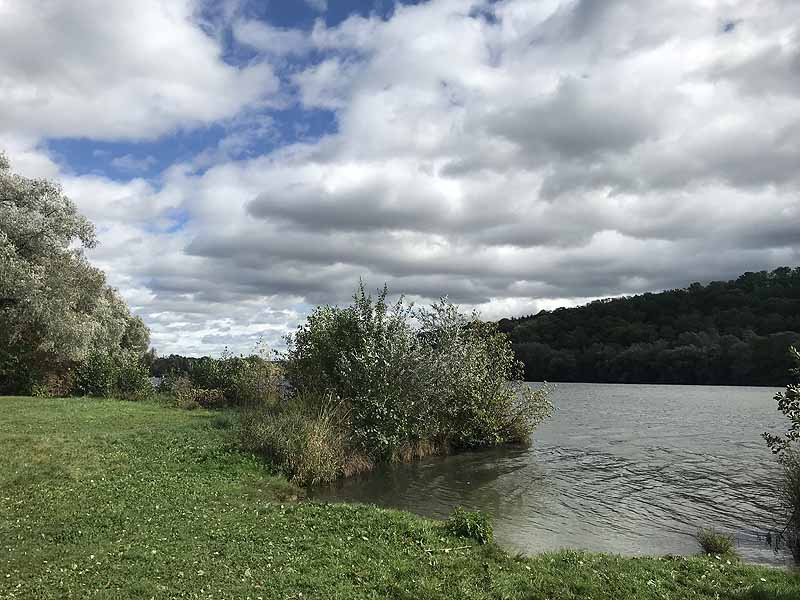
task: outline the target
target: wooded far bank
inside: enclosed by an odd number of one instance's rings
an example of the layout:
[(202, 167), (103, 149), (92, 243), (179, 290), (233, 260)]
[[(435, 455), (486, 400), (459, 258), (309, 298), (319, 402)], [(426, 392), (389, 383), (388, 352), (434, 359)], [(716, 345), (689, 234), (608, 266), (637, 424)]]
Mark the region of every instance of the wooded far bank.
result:
[(773, 271), (749, 272), (731, 281), (717, 281), (704, 285), (693, 283), (687, 288), (620, 298), (599, 300), (582, 307), (544, 311), (535, 315), (499, 321), (499, 328), (511, 337), (516, 355), (525, 365), (525, 377), (530, 381), (784, 386), (791, 380), (790, 369), (794, 366), (788, 348), (800, 344), (800, 268), (781, 267)]

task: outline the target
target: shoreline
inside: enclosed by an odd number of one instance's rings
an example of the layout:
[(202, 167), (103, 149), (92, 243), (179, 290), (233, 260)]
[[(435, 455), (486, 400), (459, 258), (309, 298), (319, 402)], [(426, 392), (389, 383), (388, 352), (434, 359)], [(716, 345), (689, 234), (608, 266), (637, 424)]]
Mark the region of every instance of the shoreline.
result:
[(300, 491), (282, 477), (270, 474), (261, 462), (232, 448), (229, 429), (216, 428), (213, 411), (183, 411), (154, 404), (112, 400), (0, 398), (0, 448), (6, 460), (0, 465), (0, 538), (0, 597), (11, 599), (77, 597), (152, 598), (317, 598), (482, 598), (625, 599), (742, 598), (787, 600), (800, 596), (800, 576), (785, 571), (704, 557), (625, 557), (568, 550), (529, 556), (514, 555), (493, 544), (484, 545), (449, 534), (441, 523), (404, 512), (361, 505), (290, 501)]

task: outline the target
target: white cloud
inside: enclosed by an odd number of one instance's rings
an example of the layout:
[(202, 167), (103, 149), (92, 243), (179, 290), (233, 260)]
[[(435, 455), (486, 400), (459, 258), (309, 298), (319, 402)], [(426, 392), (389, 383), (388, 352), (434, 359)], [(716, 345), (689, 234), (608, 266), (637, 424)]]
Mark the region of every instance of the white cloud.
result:
[(110, 161), (110, 164), (116, 168), (126, 171), (137, 172), (146, 171), (158, 163), (156, 158), (150, 155), (140, 158), (138, 158), (130, 153), (122, 156), (116, 157)]
[(233, 33), (237, 41), (268, 54), (280, 56), (287, 55), (298, 55), (303, 54), (311, 50), (312, 46), (307, 35), (300, 31), (296, 30), (274, 27), (263, 21), (247, 20), (238, 20), (233, 27)]
[(323, 12), (327, 11), (328, 7), (328, 0), (304, 0), (306, 4), (310, 6), (313, 9), (319, 12)]
[(279, 84), (268, 62), (257, 62), (241, 68), (224, 63), (218, 43), (196, 25), (194, 1), (184, 0), (165, 3), (158, 0), (142, 0), (134, 3), (93, 0), (78, 3), (33, 1), (0, 3), (0, 97), (0, 131), (47, 137), (83, 137), (95, 139), (151, 139), (177, 129), (211, 123), (237, 114), (243, 107), (267, 103)]
[[(65, 187), (100, 226), (102, 245), (93, 255), (153, 328), (161, 351), (207, 352), (231, 343), (243, 350), (262, 331), (273, 344), (313, 303), (346, 301), (359, 277), (423, 300), (445, 294), (494, 318), (573, 304), (598, 297), (685, 285), (692, 281), (735, 276), (743, 271), (798, 263), (800, 258), (800, 141), (800, 92), (792, 82), (793, 59), (800, 55), (800, 4), (778, 0), (707, 2), (508, 0), (504, 2), (443, 0), (398, 8), (391, 19), (351, 17), (332, 29), (319, 20), (310, 33), (279, 29), (262, 22), (235, 20), (234, 36), (264, 57), (245, 70), (223, 64), (219, 45), (181, 16), (177, 36), (166, 48), (188, 40), (181, 52), (196, 52), (187, 73), (212, 65), (187, 105), (179, 92), (153, 103), (149, 94), (132, 93), (88, 126), (88, 135), (104, 139), (135, 134), (124, 113), (146, 134), (208, 120), (242, 121), (225, 139), (185, 164), (171, 165), (157, 181), (114, 182), (102, 177), (66, 175)], [(249, 135), (271, 136), (280, 123), (248, 121), (251, 109), (269, 100), (276, 84), (250, 88), (247, 72), (266, 73), (266, 59), (280, 58), (299, 106), (333, 111), (338, 129), (320, 139), (284, 146), (262, 157), (245, 154)], [(55, 122), (83, 93), (64, 76), (38, 79), (51, 96), (40, 118), (1, 121), (14, 135), (13, 160), (52, 176), (54, 165), (34, 149), (37, 138), (79, 126)], [(123, 69), (110, 74), (109, 88), (128, 89), (141, 73), (155, 73), (169, 84), (193, 78), (144, 59), (116, 59)], [(68, 73), (108, 73), (70, 40)], [(0, 78), (25, 67), (24, 56), (0, 54)], [(10, 110), (20, 110), (27, 83), (9, 84)]]

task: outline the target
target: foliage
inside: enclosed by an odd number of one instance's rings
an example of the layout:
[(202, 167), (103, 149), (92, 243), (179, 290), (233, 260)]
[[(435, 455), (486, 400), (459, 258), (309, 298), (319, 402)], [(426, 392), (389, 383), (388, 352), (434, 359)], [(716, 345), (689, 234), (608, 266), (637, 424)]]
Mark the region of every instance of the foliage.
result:
[(114, 393), (117, 397), (128, 400), (143, 400), (152, 396), (154, 392), (149, 376), (149, 372), (142, 358), (142, 354), (136, 350), (122, 350), (113, 357), (116, 363), (116, 379)]
[[(187, 399), (187, 395), (201, 396), (195, 399), (201, 405), (206, 406), (223, 404), (243, 407), (256, 405), (273, 397), (280, 392), (282, 377), (281, 367), (271, 358), (267, 348), (260, 341), (250, 355), (234, 355), (226, 349), (220, 358), (205, 357), (197, 358), (178, 357), (173, 355), (165, 359), (155, 358), (150, 372), (161, 378), (160, 391), (180, 397), (182, 402), (192, 404)], [(196, 392), (187, 391), (187, 385)]]
[(543, 311), (533, 316), (500, 320), (499, 327), (511, 337), (517, 357), (525, 363), (525, 376), (530, 381), (559, 381), (752, 385), (786, 385), (791, 362), (785, 351), (786, 347), (800, 344), (800, 268), (782, 267), (771, 272), (745, 273), (734, 281), (693, 284), (687, 288), (623, 298), (600, 300), (578, 308)]
[(45, 398), (49, 398), (66, 397), (73, 393), (74, 387), (74, 373), (69, 371), (60, 373), (50, 373), (42, 379), (34, 384), (31, 389), (31, 396)]
[(189, 377), (182, 375), (173, 375), (162, 379), (158, 392), (172, 398), (177, 407), (187, 410), (191, 410), (202, 407), (212, 409), (221, 408), (226, 404), (223, 390), (195, 387)]
[(567, 551), (524, 557), (510, 555), (493, 544), (480, 545), (449, 534), (441, 524), (406, 513), (367, 506), (290, 501), (302, 492), (282, 478), (269, 475), (258, 460), (230, 449), (232, 431), (207, 426), (217, 413), (200, 410), (187, 412), (152, 404), (88, 399), (30, 401), (30, 398), (0, 399), (0, 540), (0, 598), (50, 600), (58, 598), (253, 598), (276, 599), (371, 598), (437, 600), (465, 599), (638, 600), (788, 600), (800, 597), (800, 580), (790, 572), (704, 557), (635, 558)]
[(796, 558), (800, 563), (800, 352), (794, 347), (789, 349), (797, 367), (791, 371), (798, 378), (797, 382), (788, 384), (783, 392), (778, 392), (774, 398), (778, 405), (778, 409), (789, 421), (788, 429), (785, 435), (763, 434), (769, 448), (777, 455), (783, 466), (784, 474), (781, 489), (781, 494), (784, 506), (789, 517), (786, 529), (786, 536), (788, 544)]
[(103, 273), (88, 262), (83, 251), (96, 245), (93, 225), (82, 216), (56, 183), (39, 179), (29, 179), (12, 173), (5, 155), (0, 154), (0, 390), (29, 392), (35, 383), (40, 391), (51, 375), (63, 376), (96, 353), (113, 354), (126, 348), (141, 353), (147, 349), (149, 334), (141, 320), (133, 316), (117, 292), (107, 286)]
[(310, 402), (306, 399), (291, 398), (270, 404), (263, 404), (242, 414), (240, 432), (242, 445), (246, 450), (267, 456), (285, 474), (298, 483), (308, 485), (331, 482), (341, 476), (345, 467), (347, 450), (343, 422), (348, 417), (342, 413), (342, 406), (329, 398), (319, 401)]
[(445, 523), (446, 530), (453, 535), (468, 538), (474, 539), (481, 544), (487, 544), (493, 542), (493, 529), (491, 521), (487, 515), (479, 511), (466, 511), (460, 506), (455, 508)]
[[(776, 394), (774, 398), (778, 405), (779, 410), (789, 421), (789, 428), (785, 436), (779, 436), (768, 433), (762, 434), (773, 453), (783, 455), (792, 445), (800, 440), (800, 382), (787, 384), (785, 390)], [(796, 365), (792, 372), (800, 378), (800, 352), (793, 346), (790, 351)]]
[(374, 301), (361, 284), (349, 307), (322, 306), (316, 309), (289, 340), (285, 372), (292, 387), (308, 397), (319, 398), (331, 394), (348, 404), (350, 416), (348, 443), (377, 461), (391, 459), (404, 446), (442, 451), (446, 448), (471, 448), (511, 442), (526, 441), (535, 426), (550, 413), (552, 407), (546, 399), (546, 390), (532, 391), (520, 383), (521, 367), (514, 357), (506, 337), (492, 325), (480, 322), (475, 315), (468, 317), (461, 314), (456, 307), (444, 300), (427, 309), (415, 310), (401, 299), (393, 305), (388, 304), (386, 287)]
[(785, 451), (782, 457), (782, 462), (784, 470), (780, 491), (782, 503), (789, 517), (784, 533), (784, 537), (797, 563), (800, 564), (800, 451), (790, 448)]
[(74, 389), (75, 395), (102, 397), (113, 397), (117, 376), (117, 366), (114, 356), (103, 352), (93, 351), (77, 366)]
[(81, 362), (74, 368), (74, 381), (71, 392), (77, 395), (100, 397), (110, 397), (114, 396), (129, 400), (142, 400), (151, 397), (154, 391), (149, 379), (149, 373), (140, 353), (136, 350), (128, 349), (111, 354), (104, 351), (94, 350)]
[(552, 407), (546, 399), (547, 388), (535, 390), (522, 382), (523, 374), (522, 366), (516, 359), (506, 335), (498, 332), (494, 324), (479, 321), (476, 314), (467, 317), (459, 312), (457, 307), (443, 300), (428, 308), (416, 311), (415, 316), (420, 324), (417, 336), (424, 359), (420, 366), (423, 388), (429, 397), (426, 403), (428, 410), (418, 428), (426, 423), (435, 427), (428, 434), (433, 437), (443, 437), (455, 448), (472, 448), (512, 442), (525, 443), (535, 427), (550, 415)]
[(697, 535), (697, 541), (705, 554), (716, 555), (724, 557), (731, 557), (736, 556), (735, 543), (733, 536), (716, 531), (712, 529), (701, 529)]

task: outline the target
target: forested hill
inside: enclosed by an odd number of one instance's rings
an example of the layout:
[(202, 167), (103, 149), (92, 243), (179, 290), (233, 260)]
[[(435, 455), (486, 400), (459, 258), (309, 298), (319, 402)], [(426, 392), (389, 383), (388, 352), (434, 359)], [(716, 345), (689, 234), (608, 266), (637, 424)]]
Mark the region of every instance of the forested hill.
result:
[(688, 288), (621, 298), (596, 301), (582, 307), (541, 312), (533, 316), (500, 320), (499, 328), (510, 335), (518, 358), (525, 363), (527, 379), (531, 381), (661, 383), (751, 385), (785, 385), (791, 380), (789, 372), (793, 366), (788, 350), (789, 345), (800, 345), (800, 268), (783, 267), (771, 272), (746, 273), (734, 281), (691, 284)]

